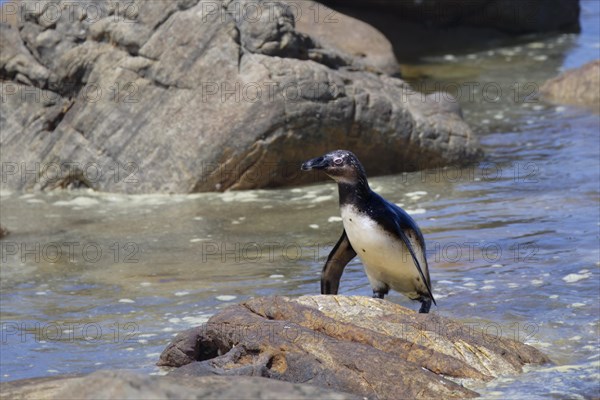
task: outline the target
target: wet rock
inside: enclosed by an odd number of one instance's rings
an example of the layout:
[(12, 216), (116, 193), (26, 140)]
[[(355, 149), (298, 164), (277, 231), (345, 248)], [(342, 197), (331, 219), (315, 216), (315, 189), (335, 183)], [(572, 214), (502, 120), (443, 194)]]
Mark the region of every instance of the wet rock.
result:
[[(393, 70), (393, 56), (386, 50), (388, 43), (362, 23), (356, 30), (370, 36), (354, 47), (304, 23), (299, 30), (293, 8), (279, 2), (188, 0), (157, 2), (135, 2), (134, 13), (109, 0), (93, 2), (96, 18), (89, 17), (85, 0), (70, 4), (70, 11), (51, 19), (38, 1), (23, 2), (28, 9), (17, 30), (2, 26), (2, 43), (8, 43), (0, 58), (4, 117), (0, 121), (4, 152), (33, 173), (15, 173), (2, 180), (3, 189), (48, 189), (72, 185), (90, 187), (96, 190), (133, 193), (221, 191), (229, 189), (248, 189), (314, 182), (325, 176), (299, 173), (300, 161), (335, 148), (349, 148), (356, 153), (372, 176), (475, 161), (481, 154), (476, 137), (457, 112), (429, 104), (405, 82), (380, 72)], [(243, 10), (264, 5), (259, 19), (248, 18)], [(376, 51), (361, 50), (371, 44)]]
[(144, 399), (239, 399), (247, 398), (258, 399), (306, 399), (323, 398), (339, 400), (354, 400), (359, 398), (350, 394), (340, 393), (308, 385), (279, 382), (258, 377), (230, 377), (208, 376), (182, 379), (174, 377), (140, 375), (126, 370), (98, 371), (86, 376), (80, 377), (29, 379), (1, 384), (1, 398), (20, 399), (115, 399), (131, 400)]
[(585, 106), (592, 108), (598, 113), (600, 113), (600, 60), (596, 60), (588, 63), (579, 68), (571, 69), (564, 72), (558, 76), (547, 81), (544, 84), (540, 89), (540, 93), (544, 99), (557, 103)]
[(177, 367), (169, 376), (238, 375), (260, 376), (291, 382), (300, 382), (351, 393), (370, 398), (464, 398), (478, 395), (456, 382), (487, 381), (499, 375), (521, 373), (523, 364), (541, 364), (549, 361), (547, 357), (534, 348), (512, 340), (488, 335), (435, 314), (419, 314), (391, 302), (362, 297), (332, 296), (307, 296), (292, 298), (276, 296), (257, 298), (226, 308), (215, 315), (205, 325), (180, 333), (161, 355), (159, 365)]

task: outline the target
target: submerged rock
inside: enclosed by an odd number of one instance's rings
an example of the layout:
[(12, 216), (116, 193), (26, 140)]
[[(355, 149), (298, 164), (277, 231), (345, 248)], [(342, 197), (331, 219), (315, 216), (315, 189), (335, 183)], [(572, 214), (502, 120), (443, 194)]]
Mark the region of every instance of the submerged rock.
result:
[(592, 108), (598, 113), (600, 113), (600, 60), (596, 60), (586, 64), (581, 67), (565, 71), (558, 76), (547, 81), (543, 85), (540, 90), (541, 95), (552, 102), (584, 106)]
[(419, 314), (391, 302), (363, 297), (331, 296), (307, 296), (292, 298), (275, 296), (256, 298), (220, 311), (204, 325), (179, 334), (160, 356), (159, 366), (179, 367), (169, 374), (174, 376), (231, 375), (261, 376), (290, 382), (307, 383), (370, 398), (454, 398), (474, 397), (478, 394), (456, 382), (487, 381), (504, 374), (521, 373), (523, 364), (539, 364), (549, 362), (548, 358), (533, 347), (509, 339), (491, 336), (446, 318), (433, 314)]
[[(3, 149), (12, 168), (0, 185), (14, 189), (70, 187), (89, 187), (103, 191), (138, 193), (161, 192), (181, 193), (269, 187), (312, 182), (323, 177), (299, 173), (300, 161), (336, 148), (353, 149), (371, 175), (392, 173), (471, 162), (481, 155), (477, 139), (459, 114), (431, 104), (402, 80), (383, 73), (393, 71), (395, 62), (384, 38), (364, 24), (356, 31), (365, 33), (365, 40), (355, 47), (328, 33), (326, 21), (317, 29), (309, 23), (310, 13), (298, 18), (298, 9), (280, 2), (245, 0), (223, 1), (180, 0), (135, 2), (127, 9), (110, 0), (93, 1), (94, 16), (85, 14), (89, 1), (69, 2), (68, 12), (50, 14), (59, 8), (31, 0), (20, 2), (19, 27), (1, 25), (2, 55), (0, 59), (4, 118), (0, 119)], [(349, 30), (347, 19), (340, 19), (337, 36)], [(363, 50), (371, 44), (374, 50)]]
[(357, 396), (332, 391), (308, 385), (280, 382), (258, 377), (229, 377), (209, 376), (181, 379), (176, 377), (146, 376), (123, 370), (114, 371), (98, 371), (84, 377), (64, 377), (20, 380), (1, 384), (1, 398), (14, 399), (79, 399), (83, 400), (110, 399), (135, 400), (140, 399), (290, 399), (311, 399), (320, 398), (338, 400), (358, 400)]

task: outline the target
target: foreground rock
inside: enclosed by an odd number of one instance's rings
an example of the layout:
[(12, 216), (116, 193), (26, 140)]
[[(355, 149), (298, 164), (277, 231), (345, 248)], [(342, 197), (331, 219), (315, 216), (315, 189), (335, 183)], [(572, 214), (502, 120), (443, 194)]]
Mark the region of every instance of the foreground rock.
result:
[[(115, 1), (69, 2), (65, 12), (55, 13), (62, 8), (33, 0), (22, 2), (18, 30), (7, 24), (0, 25), (0, 77), (3, 81), (3, 116), (0, 125), (3, 152), (9, 156), (3, 164), (2, 187), (18, 189), (90, 186), (96, 190), (134, 193), (161, 192), (189, 192), (268, 187), (313, 182), (317, 177), (299, 172), (300, 161), (338, 147), (354, 150), (371, 175), (466, 163), (478, 158), (481, 153), (474, 135), (454, 108), (433, 105), (412, 91), (408, 83), (380, 72), (393, 69), (394, 57), (386, 51), (386, 40), (363, 24), (359, 31), (370, 36), (355, 48), (335, 40), (306, 21), (298, 22), (303, 30), (296, 30), (295, 9), (278, 2), (246, 0), (224, 1), (205, 0), (142, 1), (127, 8)], [(378, 51), (360, 50), (376, 42)], [(258, 6), (260, 14), (247, 15)]]
[(31, 379), (0, 384), (0, 398), (29, 400), (74, 399), (88, 400), (107, 399), (132, 400), (145, 399), (267, 399), (271, 400), (286, 399), (308, 399), (358, 400), (351, 394), (339, 393), (308, 385), (279, 382), (257, 377), (227, 377), (211, 376), (181, 379), (175, 377), (153, 376), (145, 376), (122, 370), (124, 371), (100, 371), (81, 377)]
[(543, 98), (558, 103), (585, 106), (593, 109), (600, 114), (600, 59), (586, 64), (579, 68), (567, 70), (558, 76), (545, 82), (540, 91)]
[(391, 302), (362, 297), (332, 296), (304, 296), (299, 298), (275, 297), (258, 298), (226, 308), (211, 318), (207, 324), (179, 334), (161, 355), (159, 365), (177, 367), (169, 376), (236, 375), (260, 376), (291, 382), (301, 382), (371, 398), (454, 398), (475, 397), (476, 393), (455, 382), (465, 380), (488, 381), (499, 375), (520, 373), (524, 364), (537, 364), (549, 362), (548, 358), (534, 348), (512, 340), (491, 336), (435, 314), (419, 314)]

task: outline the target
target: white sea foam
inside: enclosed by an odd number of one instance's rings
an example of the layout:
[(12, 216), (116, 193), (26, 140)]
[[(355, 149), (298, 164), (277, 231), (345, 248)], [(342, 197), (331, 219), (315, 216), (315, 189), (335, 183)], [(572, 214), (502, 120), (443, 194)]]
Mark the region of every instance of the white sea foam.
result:
[(100, 203), (98, 200), (88, 197), (79, 196), (71, 200), (65, 201), (58, 201), (54, 203), (53, 204), (57, 206), (68, 206), (85, 207), (89, 207), (97, 205)]
[(592, 274), (588, 271), (589, 272), (581, 273), (572, 273), (567, 275), (562, 278), (565, 282), (569, 283), (573, 283), (590, 278)]
[(220, 301), (225, 301), (223, 302), (235, 300), (238, 297), (231, 295), (220, 295), (215, 297), (217, 298), (216, 299)]

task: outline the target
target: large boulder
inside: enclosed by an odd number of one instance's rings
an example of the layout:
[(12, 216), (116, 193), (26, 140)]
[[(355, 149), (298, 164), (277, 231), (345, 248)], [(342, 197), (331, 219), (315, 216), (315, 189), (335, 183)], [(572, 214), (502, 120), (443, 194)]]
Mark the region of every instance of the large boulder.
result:
[[(18, 30), (8, 25), (1, 26), (0, 78), (5, 80), (2, 86), (3, 108), (0, 125), (3, 154), (2, 188), (21, 189), (87, 186), (98, 190), (135, 193), (156, 192), (190, 192), (269, 187), (310, 182), (316, 177), (299, 172), (300, 161), (336, 148), (351, 149), (360, 157), (371, 175), (391, 173), (472, 161), (481, 155), (475, 136), (453, 107), (438, 106), (412, 90), (404, 81), (382, 73), (391, 58), (361, 57), (362, 52), (337, 42), (299, 22), (305, 31), (296, 30), (295, 8), (277, 2), (193, 0), (129, 2), (97, 1), (66, 2), (24, 2)], [(385, 47), (381, 37), (372, 40)], [(362, 32), (370, 31), (362, 24)]]
[(80, 377), (63, 377), (21, 380), (0, 384), (1, 398), (12, 399), (38, 399), (77, 399), (84, 400), (115, 399), (125, 400), (154, 399), (260, 399), (268, 400), (291, 399), (306, 399), (359, 400), (354, 395), (332, 391), (308, 385), (279, 382), (258, 377), (230, 377), (208, 376), (191, 379), (179, 379), (175, 377), (153, 376), (145, 376), (124, 370), (104, 370)]
[(277, 296), (252, 299), (241, 304), (228, 307), (212, 317), (206, 325), (180, 333), (161, 354), (159, 365), (177, 368), (168, 375), (192, 377), (207, 375), (237, 376), (242, 375), (259, 376), (291, 382), (301, 382), (371, 398), (464, 398), (478, 395), (456, 382), (487, 381), (500, 375), (521, 373), (523, 364), (541, 364), (549, 361), (547, 357), (534, 348), (512, 340), (487, 334), (482, 331), (434, 314), (419, 314), (391, 302), (363, 297), (331, 296), (306, 296), (291, 298)]
[(600, 114), (600, 60), (595, 60), (584, 65), (578, 68), (568, 70), (556, 77), (546, 81), (540, 89), (540, 93), (543, 98), (552, 102), (566, 104), (585, 106), (593, 109)]

